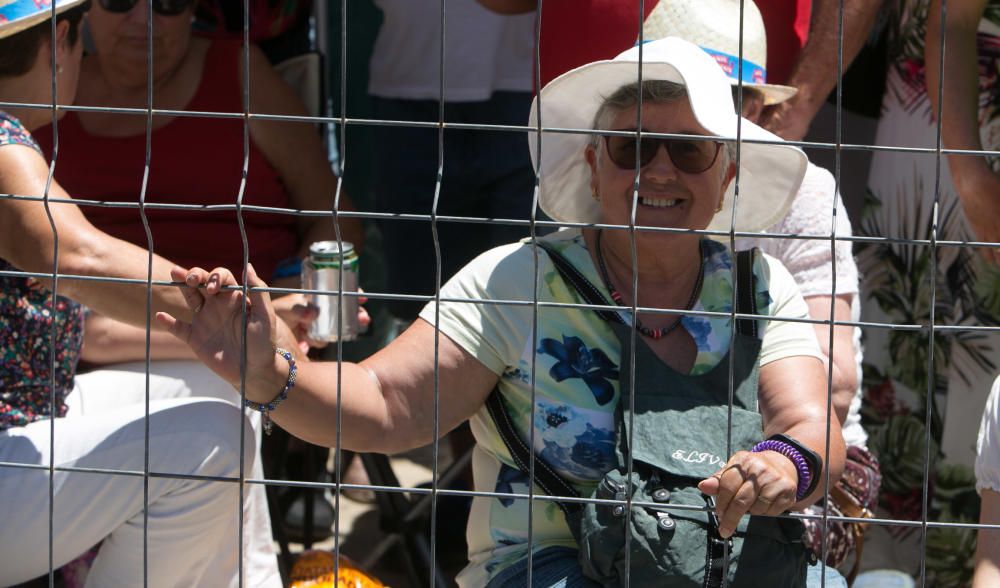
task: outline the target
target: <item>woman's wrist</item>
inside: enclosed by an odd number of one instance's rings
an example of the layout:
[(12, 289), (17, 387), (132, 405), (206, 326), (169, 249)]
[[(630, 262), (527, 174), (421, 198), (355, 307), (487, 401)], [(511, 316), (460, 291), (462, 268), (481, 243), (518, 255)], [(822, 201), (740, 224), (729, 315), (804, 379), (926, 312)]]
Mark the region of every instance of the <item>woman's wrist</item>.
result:
[(285, 401), (289, 392), (294, 388), (297, 378), (297, 367), (296, 362), (291, 352), (281, 348), (275, 348), (274, 355), (284, 361), (287, 365), (287, 375), (278, 392), (268, 401), (258, 402), (249, 397), (243, 400), (244, 407), (261, 412), (264, 433), (270, 436), (272, 428), (270, 414)]
[(272, 353), (269, 365), (261, 366), (261, 369), (248, 370), (246, 380), (246, 399), (256, 403), (266, 403), (271, 401), (283, 388), (288, 378), (290, 369), (289, 362), (277, 353)]
[(797, 478), (796, 501), (800, 501), (812, 494), (817, 485), (822, 467), (822, 462), (818, 455), (806, 446), (792, 438), (785, 435), (773, 435), (772, 437), (755, 445), (751, 451), (757, 453), (768, 451), (780, 454), (789, 460), (795, 467)]

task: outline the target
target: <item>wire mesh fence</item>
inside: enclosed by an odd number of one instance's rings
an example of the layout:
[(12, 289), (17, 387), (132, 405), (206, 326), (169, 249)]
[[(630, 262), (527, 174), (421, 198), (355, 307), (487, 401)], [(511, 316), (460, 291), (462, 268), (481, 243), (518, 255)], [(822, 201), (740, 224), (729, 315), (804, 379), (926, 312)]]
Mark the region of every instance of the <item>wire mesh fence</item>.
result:
[[(150, 526), (150, 479), (186, 477), (149, 467), (150, 373), (154, 373), (151, 332), (154, 325), (153, 288), (180, 284), (154, 279), (154, 254), (161, 249), (149, 221), (149, 214), (181, 211), (189, 214), (232, 213), (242, 242), (242, 267), (233, 274), (247, 275), (247, 265), (253, 260), (246, 224), (247, 214), (286, 223), (317, 219), (330, 223), (337, 242), (344, 243), (342, 223), (358, 220), (380, 224), (385, 231), (404, 223), (426, 227), (432, 241), (435, 263), (433, 294), (369, 289), (362, 294), (342, 288), (334, 296), (342, 303), (344, 298), (364, 296), (373, 305), (391, 301), (434, 304), (430, 322), (439, 333), (441, 305), (492, 306), (528, 310), (531, 339), (523, 376), (530, 390), (528, 423), (537, 423), (540, 325), (552, 309), (583, 314), (603, 310), (630, 316), (632, 346), (640, 339), (637, 316), (680, 315), (686, 317), (774, 320), (829, 326), (827, 348), (831, 357), (838, 344), (832, 327), (861, 328), (868, 349), (883, 345), (887, 373), (879, 373), (874, 362), (864, 375), (865, 405), (861, 413), (869, 425), (869, 438), (885, 469), (883, 500), (875, 518), (789, 513), (780, 518), (819, 521), (822, 529), (832, 522), (861, 522), (885, 530), (892, 541), (902, 537), (917, 549), (907, 562), (920, 585), (957, 585), (968, 580), (971, 554), (970, 531), (998, 525), (981, 525), (968, 513), (978, 511), (970, 502), (969, 472), (960, 472), (947, 462), (970, 462), (969, 456), (956, 457), (954, 446), (966, 443), (973, 437), (966, 433), (946, 438), (947, 411), (938, 404), (945, 402), (949, 384), (963, 379), (971, 389), (991, 370), (996, 373), (997, 311), (994, 271), (976, 264), (978, 251), (998, 248), (1000, 243), (980, 241), (949, 223), (960, 223), (953, 194), (943, 200), (942, 192), (951, 191), (947, 156), (996, 158), (995, 144), (982, 149), (945, 149), (940, 118), (934, 118), (934, 144), (906, 145), (845, 143), (841, 114), (842, 86), (838, 83), (835, 97), (835, 140), (790, 142), (811, 154), (832, 151), (835, 189), (838, 193), (844, 176), (855, 172), (842, 168), (841, 155), (848, 152), (924, 158), (915, 168), (933, 168), (932, 183), (919, 195), (901, 193), (897, 210), (917, 210), (916, 198), (931, 192), (919, 205), (927, 207), (889, 226), (867, 216), (855, 225), (857, 235), (839, 233), (837, 215), (846, 213), (834, 205), (823, 230), (814, 233), (749, 232), (734, 229), (740, 210), (742, 148), (768, 141), (746, 139), (738, 131), (735, 143), (736, 176), (732, 222), (726, 231), (643, 226), (635, 221), (640, 196), (640, 162), (637, 148), (629, 223), (576, 223), (555, 221), (541, 214), (538, 203), (545, 167), (535, 166), (533, 190), (522, 196), (533, 201), (529, 218), (439, 214), (443, 186), (450, 177), (445, 135), (454, 132), (516, 135), (542, 152), (544, 135), (704, 140), (704, 135), (646, 132), (641, 97), (636, 108), (636, 130), (612, 131), (548, 126), (542, 116), (544, 96), (533, 105), (536, 124), (507, 125), (449, 121), (445, 97), (449, 7), (459, 0), (442, 0), (432, 5), (439, 17), (438, 93), (436, 122), (349, 116), (353, 4), (315, 3), (315, 35), (320, 50), (340, 57), (330, 68), (340, 71), (325, 82), (325, 114), (313, 116), (275, 114), (252, 111), (256, 81), (251, 74), (251, 2), (245, 1), (242, 20), (241, 113), (155, 108), (157, 18), (146, 18), (146, 108), (59, 104), (59, 76), (52, 75), (50, 103), (0, 102), (0, 109), (52, 111), (52, 154), (45, 194), (3, 194), (0, 199), (40, 203), (46, 210), (72, 202), (87, 213), (101, 208), (135, 210), (146, 240), (138, 244), (149, 250), (146, 279), (60, 273), (60, 235), (52, 221), (55, 272), (0, 271), (0, 276), (52, 281), (53, 302), (66, 285), (75, 281), (99, 281), (146, 288), (146, 451), (143, 468), (127, 470), (46, 464), (0, 463), (0, 469), (42, 469), (48, 473), (49, 583), (56, 586), (56, 472), (143, 478), (143, 530)], [(737, 312), (735, 303), (728, 312), (643, 306), (635, 302), (641, 289), (636, 245), (637, 234), (697, 234), (735, 246), (738, 239), (782, 242), (822, 241), (830, 246), (831, 276), (827, 317), (779, 318)], [(533, 246), (530, 298), (453, 298), (441, 293), (447, 280), (439, 232), (461, 224), (483, 228), (503, 225), (523, 231), (533, 243), (557, 228), (626, 231), (631, 236), (631, 290), (636, 293), (630, 306), (540, 300), (544, 254)], [(625, 505), (626, 521), (631, 519), (634, 505), (673, 512), (709, 508), (634, 501), (629, 494), (616, 499), (553, 497), (528, 484), (525, 491), (456, 490), (451, 484), (459, 468), (449, 468), (439, 453), (442, 406), (456, 401), (442, 394), (440, 336), (424, 352), (433, 359), (431, 480), (428, 487), (343, 483), (342, 429), (352, 426), (341, 410), (344, 357), (349, 357), (351, 344), (338, 337), (325, 357), (337, 362), (333, 381), (337, 408), (328, 415), (335, 432), (332, 482), (254, 477), (242, 461), (237, 476), (194, 475), (187, 478), (212, 480), (241, 487), (292, 487), (329, 490), (337, 513), (341, 511), (341, 490), (373, 490), (377, 494), (408, 495), (415, 509), (429, 511), (425, 547), (409, 545), (425, 560), (426, 578), (411, 578), (414, 585), (443, 585), (452, 579), (441, 577), (438, 501), (451, 496), (526, 503), (526, 535), (518, 539), (531, 547), (537, 540), (531, 522), (539, 516), (535, 509), (551, 508), (557, 502)], [(157, 121), (169, 118), (238, 121), (242, 125), (242, 166), (231, 204), (163, 203), (150, 201), (147, 190), (152, 162), (161, 156), (154, 147)], [(134, 202), (75, 197), (72, 200), (51, 194), (48, 187), (60, 180), (59, 117), (65, 113), (143, 117), (145, 144), (141, 182)], [(247, 183), (252, 159), (251, 124), (316, 125), (326, 134), (335, 133), (339, 176), (326, 210), (247, 204)], [(376, 128), (423, 129), (437, 133), (436, 182), (428, 210), (419, 213), (379, 210), (367, 205), (356, 210), (344, 210), (345, 182), (371, 156), (352, 142), (351, 130)], [(850, 242), (865, 274), (861, 292), (855, 296), (866, 311), (869, 307), (882, 309), (871, 314), (834, 319), (835, 301), (845, 290), (837, 285), (836, 245)], [(325, 295), (330, 292), (299, 287), (239, 287), (244, 294), (244, 314), (249, 293)], [(913, 410), (904, 410), (896, 397), (877, 394), (896, 385), (922, 399)], [(544, 21), (539, 18), (535, 27), (534, 87), (541, 87), (539, 41)], [(834, 363), (826, 362), (826, 413), (833, 412)], [(51, 359), (50, 414), (59, 414), (55, 357)], [(843, 71), (844, 0), (839, 0), (838, 71)], [(244, 505), (242, 495), (236, 516), (240, 560), (244, 558)], [(338, 516), (334, 520), (332, 552), (339, 557), (343, 530)], [(639, 54), (642, 55), (645, 2), (638, 2)], [(240, 428), (239, 451), (243, 454), (257, 442)], [(984, 387), (966, 390), (980, 408), (988, 390)], [(957, 416), (948, 421), (953, 430), (979, 426)], [(537, 427), (528, 426), (527, 447), (538, 447)], [(941, 27), (939, 63), (946, 63), (945, 27)], [(870, 561), (867, 568), (902, 565), (898, 560)], [(143, 544), (143, 571), (157, 554)], [(531, 480), (539, 467), (533, 454), (525, 467)], [(536, 552), (528, 548), (527, 585), (532, 585), (532, 559)], [(636, 378), (636, 356), (620, 368)], [(729, 412), (734, 406), (735, 385), (731, 375), (729, 393)], [(156, 1), (142, 2), (148, 15), (158, 11)], [(339, 40), (328, 32), (330, 20), (339, 24)], [(255, 585), (239, 567), (239, 585)], [(246, 399), (246, 372), (241, 373), (240, 398)], [(949, 2), (940, 2), (940, 18), (946, 22)], [(936, 102), (942, 104), (945, 94), (941, 75)], [(372, 556), (381, 556), (390, 548), (384, 543), (373, 550)], [(52, 7), (51, 34), (56, 37), (56, 5)], [(51, 421), (50, 445), (55, 445), (56, 418)], [(820, 484), (829, 490), (837, 481), (828, 476)], [(840, 434), (829, 426), (826, 431), (826, 450), (831, 436)], [(143, 585), (160, 583), (143, 572)], [(537, 1), (537, 13), (544, 18), (544, 1)], [(461, 466), (474, 458), (456, 455)], [(894, 289), (898, 299), (877, 292)], [(59, 334), (54, 322), (51, 348)], [(56, 71), (56, 53), (52, 52), (52, 70)], [(643, 71), (636, 69), (636, 79), (641, 83)], [(623, 407), (635, 398), (622, 398)]]

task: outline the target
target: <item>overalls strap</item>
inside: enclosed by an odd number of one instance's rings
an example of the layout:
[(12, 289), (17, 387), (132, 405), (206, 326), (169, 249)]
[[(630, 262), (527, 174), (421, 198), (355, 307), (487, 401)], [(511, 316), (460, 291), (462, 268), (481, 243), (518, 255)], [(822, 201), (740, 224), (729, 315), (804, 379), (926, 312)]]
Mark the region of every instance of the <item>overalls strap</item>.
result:
[[(494, 389), (486, 402), (486, 407), (509, 454), (520, 470), (527, 474), (532, 458), (532, 452), (515, 430), (498, 389)], [(544, 241), (536, 241), (548, 254), (560, 275), (578, 294), (588, 304), (596, 306), (614, 306), (567, 259), (550, 244)], [(743, 315), (757, 315), (753, 272), (754, 250), (737, 252), (736, 313)], [(539, 457), (534, 455), (534, 481), (547, 495), (578, 498), (581, 496), (572, 485), (564, 479)], [(736, 323), (737, 334), (757, 336), (756, 319), (737, 318)], [(598, 316), (612, 324), (626, 325), (619, 313), (602, 309), (593, 309)], [(580, 511), (582, 503), (578, 502), (556, 501), (566, 515)]]

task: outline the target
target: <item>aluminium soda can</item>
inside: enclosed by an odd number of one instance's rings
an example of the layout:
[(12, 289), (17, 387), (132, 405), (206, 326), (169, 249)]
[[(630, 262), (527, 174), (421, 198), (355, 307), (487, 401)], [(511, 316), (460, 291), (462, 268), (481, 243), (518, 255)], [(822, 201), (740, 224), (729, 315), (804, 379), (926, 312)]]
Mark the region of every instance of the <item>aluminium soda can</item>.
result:
[[(302, 288), (309, 290), (329, 292), (329, 294), (311, 293), (307, 295), (311, 304), (315, 305), (319, 312), (317, 317), (308, 330), (308, 337), (313, 340), (333, 342), (338, 340), (338, 332), (344, 342), (356, 339), (359, 333), (358, 313), (359, 307), (359, 300), (357, 296), (347, 294), (358, 292), (358, 257), (352, 244), (348, 242), (322, 241), (313, 243), (310, 247), (310, 253), (302, 268)], [(344, 295), (339, 296), (341, 276)], [(344, 251), (341, 256), (341, 244)]]

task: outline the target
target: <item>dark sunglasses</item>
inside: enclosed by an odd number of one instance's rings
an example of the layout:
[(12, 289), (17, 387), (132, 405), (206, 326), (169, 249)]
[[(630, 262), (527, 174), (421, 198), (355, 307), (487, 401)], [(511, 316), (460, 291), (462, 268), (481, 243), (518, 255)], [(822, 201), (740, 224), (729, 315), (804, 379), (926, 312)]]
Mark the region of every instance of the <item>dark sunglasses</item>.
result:
[(638, 162), (640, 168), (648, 165), (655, 157), (661, 145), (665, 147), (670, 160), (677, 169), (687, 174), (699, 174), (713, 166), (723, 143), (712, 141), (699, 141), (683, 139), (643, 137), (637, 141), (635, 137), (623, 136), (605, 136), (607, 151), (612, 162), (621, 169), (636, 169), (636, 151), (637, 145), (639, 150)]
[[(191, 4), (193, 0), (153, 0), (152, 5), (154, 13), (164, 16), (175, 16), (184, 12)], [(114, 13), (125, 13), (129, 11), (140, 1), (144, 2), (147, 0), (99, 0), (99, 4), (104, 10)]]

